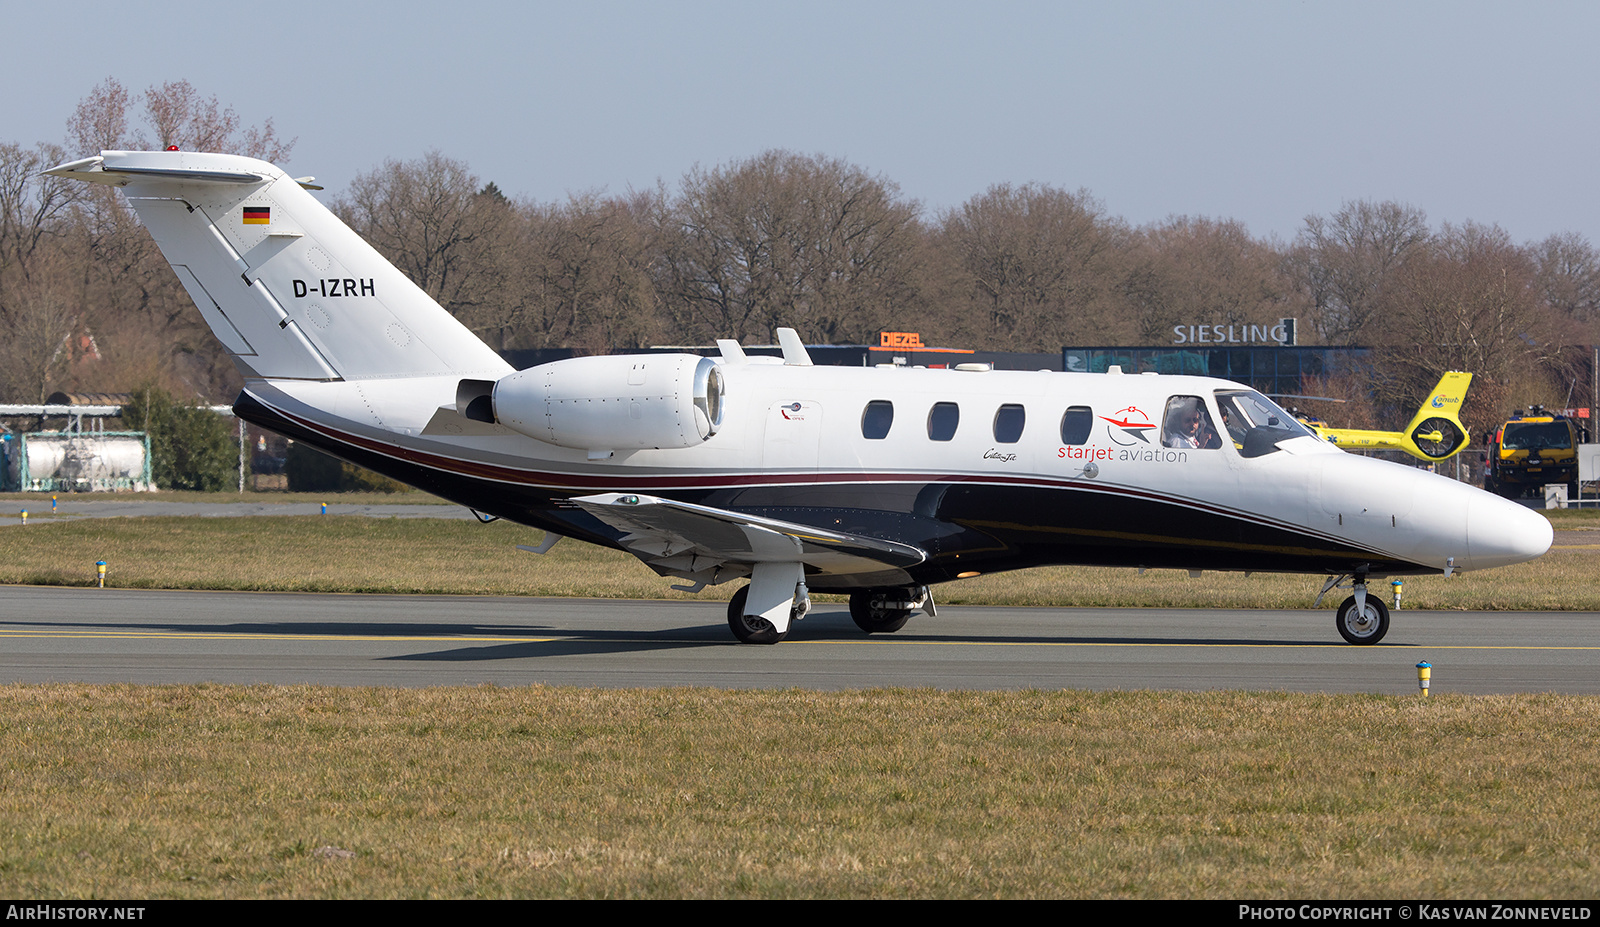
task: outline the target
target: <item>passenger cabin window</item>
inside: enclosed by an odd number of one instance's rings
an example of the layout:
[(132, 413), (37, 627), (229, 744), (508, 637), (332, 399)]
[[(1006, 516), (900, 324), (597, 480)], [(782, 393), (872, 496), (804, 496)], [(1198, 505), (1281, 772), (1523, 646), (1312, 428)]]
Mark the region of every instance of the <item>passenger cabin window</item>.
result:
[(1201, 399), (1195, 396), (1175, 396), (1169, 400), (1162, 425), (1162, 444), (1170, 448), (1214, 449), (1221, 447), (1221, 440)]
[(999, 443), (1016, 443), (1020, 438), (1024, 428), (1025, 420), (1025, 412), (1023, 406), (1016, 404), (1005, 404), (1000, 407), (995, 416), (993, 428), (994, 439)]
[(885, 438), (889, 431), (893, 421), (894, 412), (892, 402), (884, 400), (875, 400), (868, 403), (863, 413), (861, 424), (863, 437), (868, 439), (877, 440)]
[(1068, 408), (1063, 416), (1061, 424), (1061, 437), (1064, 445), (1077, 446), (1087, 443), (1093, 424), (1093, 416), (1091, 407), (1074, 406)]
[(959, 406), (952, 402), (940, 402), (933, 405), (929, 413), (927, 425), (930, 440), (944, 442), (952, 440), (959, 422)]

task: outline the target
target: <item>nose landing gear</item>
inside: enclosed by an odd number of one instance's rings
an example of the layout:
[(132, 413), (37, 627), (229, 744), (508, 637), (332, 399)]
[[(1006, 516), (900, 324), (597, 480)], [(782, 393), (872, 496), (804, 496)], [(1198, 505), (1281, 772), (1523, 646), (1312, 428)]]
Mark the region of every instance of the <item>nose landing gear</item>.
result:
[(1390, 624), (1389, 610), (1379, 598), (1362, 595), (1358, 597), (1366, 601), (1360, 602), (1357, 595), (1350, 596), (1341, 605), (1336, 615), (1336, 627), (1343, 638), (1349, 643), (1355, 645), (1370, 645), (1379, 642), (1386, 634)]
[[(1389, 610), (1378, 596), (1368, 594), (1366, 572), (1354, 573), (1352, 588), (1354, 594), (1345, 599), (1338, 609), (1336, 615), (1336, 627), (1340, 635), (1350, 644), (1364, 646), (1378, 643), (1388, 632), (1390, 621)], [(1337, 576), (1330, 578), (1318, 596), (1316, 604), (1320, 605), (1322, 597), (1331, 589), (1335, 588), (1344, 577)]]

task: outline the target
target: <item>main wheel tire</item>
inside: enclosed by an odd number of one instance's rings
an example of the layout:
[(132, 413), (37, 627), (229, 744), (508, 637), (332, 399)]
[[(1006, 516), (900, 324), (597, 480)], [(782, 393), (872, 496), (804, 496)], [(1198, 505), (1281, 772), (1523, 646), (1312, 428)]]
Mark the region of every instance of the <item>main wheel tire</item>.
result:
[(1349, 643), (1355, 645), (1372, 645), (1383, 639), (1389, 628), (1390, 619), (1387, 607), (1375, 594), (1369, 593), (1366, 597), (1364, 614), (1358, 612), (1355, 595), (1348, 597), (1339, 607), (1336, 617), (1336, 626), (1341, 636)]
[(743, 644), (776, 644), (787, 638), (787, 630), (780, 634), (770, 622), (758, 616), (746, 616), (744, 611), (748, 596), (749, 586), (747, 585), (734, 594), (728, 605), (728, 619), (730, 628), (735, 637)]
[(898, 599), (904, 595), (904, 591), (897, 588), (858, 591), (852, 594), (850, 600), (850, 614), (857, 626), (866, 633), (893, 633), (904, 627), (911, 615), (911, 609), (887, 608), (880, 605), (884, 600), (891, 597)]

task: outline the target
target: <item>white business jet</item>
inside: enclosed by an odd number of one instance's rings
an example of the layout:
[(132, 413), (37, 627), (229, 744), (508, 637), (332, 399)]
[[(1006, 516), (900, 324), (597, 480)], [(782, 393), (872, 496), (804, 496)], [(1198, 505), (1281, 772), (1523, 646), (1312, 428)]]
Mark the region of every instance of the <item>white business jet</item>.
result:
[(1424, 471), (1350, 454), (1318, 439), (1272, 401), (1236, 383), (1203, 377), (943, 369), (817, 367), (792, 329), (779, 329), (782, 358), (748, 357), (734, 341), (721, 341), (719, 359), (686, 354), (580, 357), (517, 371), (417, 287), (283, 171), (260, 160), (218, 154), (109, 151), (51, 169), (53, 175), (120, 187), (247, 381), (234, 409), (242, 418), (474, 509), (548, 531), (543, 550), (563, 535), (628, 551), (687, 590), (749, 577), (729, 606), (729, 626), (741, 642), (777, 643), (810, 608), (809, 592), (849, 593), (852, 619), (867, 633), (898, 631), (916, 608), (932, 612), (930, 584), (1050, 563), (1312, 574), (1329, 576), (1323, 594), (1348, 577), (1354, 589), (1337, 611), (1336, 628), (1352, 644), (1374, 644), (1388, 631), (1388, 609), (1366, 586), (1371, 578), (1499, 567), (1539, 557), (1553, 540), (1546, 518), (1494, 495)]

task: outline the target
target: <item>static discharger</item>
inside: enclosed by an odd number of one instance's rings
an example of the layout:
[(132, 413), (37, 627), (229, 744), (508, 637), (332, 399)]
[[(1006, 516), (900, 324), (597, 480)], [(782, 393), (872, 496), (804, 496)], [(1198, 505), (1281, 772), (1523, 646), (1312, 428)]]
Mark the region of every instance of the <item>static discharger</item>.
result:
[(1419, 689), (1423, 697), (1428, 697), (1430, 688), (1431, 674), (1431, 663), (1425, 661), (1417, 664), (1418, 680)]
[(1403, 581), (1400, 579), (1395, 579), (1391, 581), (1393, 593), (1393, 610), (1397, 611), (1401, 609), (1403, 586)]
[(96, 565), (97, 571), (97, 588), (104, 588), (107, 570), (107, 562), (103, 560), (99, 560)]

